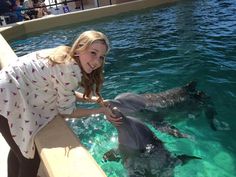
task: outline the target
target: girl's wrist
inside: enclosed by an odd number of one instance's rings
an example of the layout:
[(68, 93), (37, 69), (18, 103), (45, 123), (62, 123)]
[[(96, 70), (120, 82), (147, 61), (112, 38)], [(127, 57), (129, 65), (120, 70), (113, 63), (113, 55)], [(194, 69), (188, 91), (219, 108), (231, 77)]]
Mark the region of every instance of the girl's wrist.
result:
[(96, 96), (92, 96), (90, 99), (90, 101), (96, 103), (101, 104), (102, 101), (104, 101), (100, 98)]

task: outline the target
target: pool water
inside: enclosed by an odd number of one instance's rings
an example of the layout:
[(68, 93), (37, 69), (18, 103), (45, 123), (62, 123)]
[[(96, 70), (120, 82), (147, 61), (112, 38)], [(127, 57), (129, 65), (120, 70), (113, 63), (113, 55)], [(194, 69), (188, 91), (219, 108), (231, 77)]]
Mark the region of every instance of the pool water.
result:
[[(236, 0), (230, 0), (185, 0), (170, 6), (158, 7), (141, 11), (95, 21), (53, 30), (29, 36), (10, 43), (14, 50), (19, 56), (40, 49), (65, 44), (71, 44), (77, 34), (85, 30), (92, 29), (99, 30), (107, 34), (111, 42), (111, 52), (107, 57), (105, 69), (105, 82), (102, 93), (105, 99), (111, 99), (122, 92), (133, 92), (137, 93), (158, 92), (186, 84), (193, 79), (198, 81), (198, 88), (212, 97), (217, 114), (217, 119), (225, 124), (219, 131), (213, 131), (207, 123), (205, 117), (201, 114), (197, 117), (187, 116), (181, 120), (172, 123), (182, 131), (192, 136), (190, 139), (178, 139), (159, 132), (151, 127), (157, 136), (164, 141), (167, 149), (174, 154), (187, 154), (202, 157), (202, 160), (193, 160), (185, 165), (175, 167), (175, 177), (232, 177), (236, 176), (236, 108)], [(80, 120), (72, 120), (68, 121), (73, 130), (80, 138), (83, 143), (109, 177), (125, 177), (127, 174), (122, 164), (117, 162), (104, 162), (102, 158), (103, 154), (112, 148), (117, 147), (117, 130), (102, 116), (94, 115)]]

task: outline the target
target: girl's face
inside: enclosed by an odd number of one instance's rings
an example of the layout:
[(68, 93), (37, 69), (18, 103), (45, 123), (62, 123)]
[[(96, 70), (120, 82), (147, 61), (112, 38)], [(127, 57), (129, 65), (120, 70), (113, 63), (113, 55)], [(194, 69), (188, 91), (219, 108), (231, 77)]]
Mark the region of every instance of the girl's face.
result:
[(89, 74), (93, 71), (102, 66), (103, 63), (105, 58), (105, 55), (107, 51), (107, 47), (104, 43), (100, 41), (96, 41), (85, 50), (86, 51), (80, 52), (75, 54), (75, 57), (78, 56), (82, 67), (85, 72)]

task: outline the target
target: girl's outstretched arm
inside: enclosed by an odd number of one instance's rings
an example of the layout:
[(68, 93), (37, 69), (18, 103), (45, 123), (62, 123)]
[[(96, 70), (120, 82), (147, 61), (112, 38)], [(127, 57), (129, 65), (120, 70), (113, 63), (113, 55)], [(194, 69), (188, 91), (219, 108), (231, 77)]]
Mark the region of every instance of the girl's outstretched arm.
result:
[(92, 115), (93, 114), (104, 114), (106, 116), (107, 120), (118, 126), (121, 124), (122, 124), (121, 118), (116, 118), (115, 116), (110, 109), (110, 108), (102, 106), (103, 107), (93, 109), (79, 108), (75, 109), (72, 113), (73, 114), (63, 114), (61, 115), (65, 118), (79, 118)]

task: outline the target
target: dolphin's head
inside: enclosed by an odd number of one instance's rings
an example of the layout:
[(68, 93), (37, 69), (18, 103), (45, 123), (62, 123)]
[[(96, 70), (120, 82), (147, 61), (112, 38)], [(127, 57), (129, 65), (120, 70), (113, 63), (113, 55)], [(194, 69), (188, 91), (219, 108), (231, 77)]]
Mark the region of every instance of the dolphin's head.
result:
[(111, 108), (116, 107), (117, 107), (119, 111), (123, 113), (124, 115), (128, 115), (136, 112), (141, 110), (145, 108), (146, 104), (146, 99), (142, 96), (137, 94), (131, 93), (123, 93), (121, 94), (114, 98), (116, 99), (109, 100), (109, 104)]
[[(117, 118), (122, 117), (122, 124), (118, 126), (116, 126), (114, 125), (118, 131), (118, 136), (119, 144), (122, 145), (123, 149), (125, 147), (129, 149), (130, 148), (134, 150), (144, 150), (148, 144), (155, 144), (157, 141), (153, 133), (143, 122), (139, 121), (134, 117), (124, 115), (123, 112), (116, 107), (111, 107), (111, 109), (113, 113)], [(160, 144), (159, 142), (158, 140), (158, 144)]]

